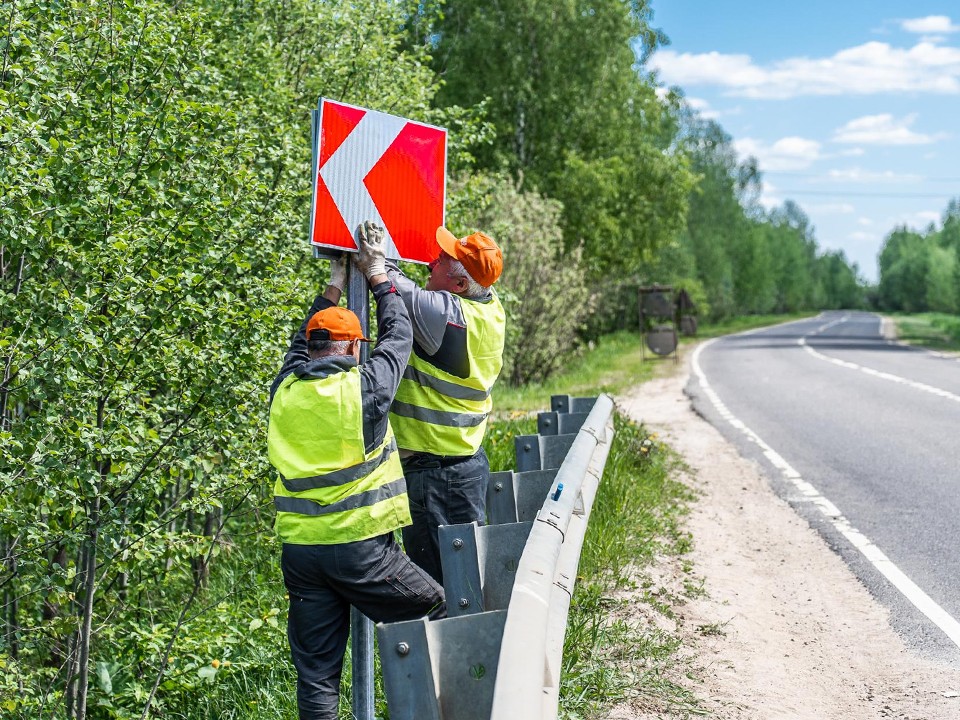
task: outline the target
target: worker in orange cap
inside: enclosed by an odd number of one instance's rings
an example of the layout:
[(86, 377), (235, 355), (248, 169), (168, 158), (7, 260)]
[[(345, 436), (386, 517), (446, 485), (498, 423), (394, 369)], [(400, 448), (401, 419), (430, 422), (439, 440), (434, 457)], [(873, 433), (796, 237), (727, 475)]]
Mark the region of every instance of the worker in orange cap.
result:
[(502, 251), (493, 239), (478, 231), (460, 239), (442, 226), (436, 230), (438, 257), (429, 265), (431, 273), (424, 289), (408, 278), (389, 260), (385, 268), (404, 302), (413, 325), (413, 349), (389, 415), (396, 435), (409, 496), (413, 524), (403, 529), (404, 548), (411, 558), (442, 584), (438, 536), (439, 525), (485, 521), (485, 496), (490, 464), (481, 445), (492, 406), (491, 391), (501, 371), (505, 331), (505, 312), (493, 288), (503, 269)]
[(338, 305), (346, 279), (346, 258), (334, 260), (330, 285), (314, 301), (287, 354), (281, 370), (272, 387), (268, 434), (269, 459), (279, 472), (274, 489), (277, 532), (282, 541), (281, 567), (289, 598), (288, 636), (297, 676), (297, 697), (300, 720), (336, 720), (344, 651), (349, 633), (351, 604), (375, 622), (393, 622), (424, 617), (445, 617), (443, 589), (402, 552), (393, 532), (411, 522), (406, 488), (388, 412), (410, 352), (413, 334), (406, 309), (384, 269), (384, 230), (368, 222), (359, 227), (360, 251), (354, 262), (367, 278), (377, 303), (378, 339), (368, 361), (360, 367), (360, 343), (366, 342), (357, 315)]

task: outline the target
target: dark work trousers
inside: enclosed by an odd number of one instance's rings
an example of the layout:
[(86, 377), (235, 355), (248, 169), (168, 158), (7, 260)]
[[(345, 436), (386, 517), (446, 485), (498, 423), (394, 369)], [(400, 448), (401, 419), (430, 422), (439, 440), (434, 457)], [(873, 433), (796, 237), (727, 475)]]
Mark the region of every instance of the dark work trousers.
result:
[(338, 716), (338, 698), (343, 659), (350, 628), (350, 605), (354, 606), (374, 622), (395, 622), (427, 616), (434, 619), (446, 616), (443, 589), (405, 555), (391, 533), (367, 540), (333, 545), (307, 545), (283, 544), (281, 562), (284, 580), (289, 596), (288, 636), (293, 663), (297, 672), (297, 698), (300, 720), (336, 720)]
[(420, 453), (401, 459), (407, 485), (412, 524), (403, 528), (402, 533), (405, 552), (442, 586), (442, 573), (438, 537), (438, 526), (474, 522), (483, 525), (485, 521), (485, 497), (489, 474), (489, 460), (481, 447), (475, 455), (466, 457), (444, 457)]

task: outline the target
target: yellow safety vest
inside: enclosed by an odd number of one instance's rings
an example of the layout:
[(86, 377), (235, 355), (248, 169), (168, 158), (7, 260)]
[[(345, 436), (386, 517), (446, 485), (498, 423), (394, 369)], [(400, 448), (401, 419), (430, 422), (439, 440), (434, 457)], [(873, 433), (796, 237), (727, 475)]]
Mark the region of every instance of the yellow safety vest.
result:
[(484, 436), (487, 418), (492, 409), (491, 390), (502, 368), (506, 315), (495, 293), (492, 300), (486, 303), (460, 298), (467, 331), (467, 351), (470, 367), (467, 378), (458, 377), (436, 367), (412, 352), (391, 409), (390, 420), (396, 433), (398, 447), (403, 449), (443, 456), (471, 456), (478, 450)]
[(383, 442), (373, 452), (365, 453), (359, 367), (320, 379), (299, 379), (292, 373), (280, 384), (271, 403), (268, 431), (268, 452), (270, 461), (280, 473), (274, 488), (274, 500), (277, 513), (275, 530), (286, 544), (336, 544), (361, 540), (387, 533), (411, 523), (405, 484), (394, 435), (389, 423)]

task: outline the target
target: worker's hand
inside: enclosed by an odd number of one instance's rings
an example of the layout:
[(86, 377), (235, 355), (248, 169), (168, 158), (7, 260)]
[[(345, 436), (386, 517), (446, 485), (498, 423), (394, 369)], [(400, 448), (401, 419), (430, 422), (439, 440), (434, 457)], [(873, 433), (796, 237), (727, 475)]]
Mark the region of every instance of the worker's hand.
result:
[(346, 286), (347, 280), (348, 258), (346, 254), (342, 254), (334, 258), (331, 258), (331, 272), (330, 279), (328, 284), (336, 288), (342, 292)]
[(384, 228), (370, 221), (366, 221), (358, 227), (357, 231), (360, 253), (354, 257), (354, 265), (369, 279), (377, 275), (385, 275), (385, 250), (386, 242)]

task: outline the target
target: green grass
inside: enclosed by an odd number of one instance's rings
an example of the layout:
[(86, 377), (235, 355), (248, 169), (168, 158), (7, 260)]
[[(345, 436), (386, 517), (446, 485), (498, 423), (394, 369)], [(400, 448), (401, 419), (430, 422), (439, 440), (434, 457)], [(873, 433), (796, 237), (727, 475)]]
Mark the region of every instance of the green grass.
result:
[(960, 317), (942, 313), (924, 313), (909, 315), (894, 314), (889, 316), (896, 326), (898, 340), (908, 344), (946, 352), (960, 352)]

